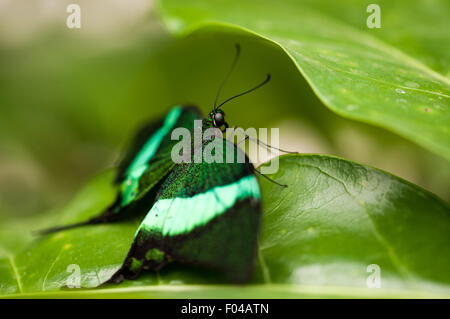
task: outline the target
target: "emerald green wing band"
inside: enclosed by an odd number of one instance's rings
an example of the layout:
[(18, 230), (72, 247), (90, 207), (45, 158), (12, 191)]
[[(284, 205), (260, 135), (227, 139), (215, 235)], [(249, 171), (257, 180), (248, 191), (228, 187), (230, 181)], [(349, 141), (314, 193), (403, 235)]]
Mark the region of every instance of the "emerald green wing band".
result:
[[(216, 151), (221, 153), (219, 157), (222, 161), (210, 163), (203, 162), (199, 163), (182, 163), (176, 166), (166, 179), (160, 190), (159, 195), (154, 205), (149, 211), (141, 226), (143, 232), (154, 233), (164, 236), (173, 236), (188, 233), (197, 227), (205, 225), (215, 217), (227, 211), (239, 200), (251, 197), (256, 201), (260, 200), (260, 191), (258, 182), (254, 174), (252, 165), (241, 149), (227, 140), (218, 138), (206, 143), (218, 147)], [(226, 163), (227, 155), (235, 159), (232, 163)], [(243, 164), (236, 161), (240, 157), (244, 159)], [(232, 152), (231, 156), (226, 152)]]
[[(120, 186), (120, 206), (124, 207), (140, 197), (166, 175), (174, 166), (171, 157), (171, 149), (175, 141), (171, 141), (171, 134), (172, 130), (178, 127), (184, 127), (193, 130), (193, 120), (201, 118), (200, 113), (196, 108), (190, 107), (183, 107), (177, 106), (170, 111), (163, 120), (160, 120), (155, 123), (151, 123), (141, 130), (129, 153), (133, 155), (128, 155), (125, 159), (126, 163), (120, 166), (119, 174)], [(144, 176), (152, 178), (141, 178)]]
[(141, 227), (143, 231), (148, 233), (153, 232), (159, 233), (163, 236), (172, 236), (186, 234), (193, 230), (197, 227), (204, 226), (214, 218), (230, 209), (238, 201), (251, 197), (255, 200), (260, 201), (260, 189), (255, 175), (248, 175), (233, 183), (228, 185), (215, 187), (192, 197), (179, 197), (167, 199), (160, 199), (156, 202), (143, 221)]
[[(159, 147), (163, 139), (175, 126), (182, 112), (181, 107), (177, 106), (172, 109), (165, 118), (165, 119), (161, 127), (154, 132), (154, 133), (146, 142), (133, 160), (128, 167), (126, 173), (128, 175), (133, 175), (136, 171), (140, 172), (144, 170), (150, 160), (155, 154)], [(134, 175), (140, 175), (138, 173)]]

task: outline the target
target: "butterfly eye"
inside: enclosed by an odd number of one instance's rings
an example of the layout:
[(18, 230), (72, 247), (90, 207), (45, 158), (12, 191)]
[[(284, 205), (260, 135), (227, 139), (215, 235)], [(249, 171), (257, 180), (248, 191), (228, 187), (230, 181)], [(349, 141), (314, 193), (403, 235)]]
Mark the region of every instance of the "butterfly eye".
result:
[(219, 112), (218, 112), (214, 114), (214, 122), (215, 126), (220, 128), (220, 127), (224, 125), (225, 121), (224, 118), (224, 114)]

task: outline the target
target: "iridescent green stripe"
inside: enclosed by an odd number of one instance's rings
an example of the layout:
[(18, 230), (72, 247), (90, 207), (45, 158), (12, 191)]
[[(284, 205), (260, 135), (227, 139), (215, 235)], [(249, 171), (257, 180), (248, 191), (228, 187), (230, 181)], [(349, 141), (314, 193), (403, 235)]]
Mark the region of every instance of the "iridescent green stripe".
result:
[(176, 123), (182, 111), (181, 107), (174, 107), (169, 113), (166, 117), (162, 127), (157, 130), (149, 140), (148, 140), (127, 169), (127, 173), (129, 173), (143, 165), (144, 165), (153, 157), (161, 143), (163, 139), (170, 131)]
[(173, 128), (177, 122), (182, 112), (182, 107), (174, 107), (166, 117), (162, 126), (162, 127), (157, 130), (145, 144), (136, 156), (128, 168), (125, 180), (121, 183), (122, 197), (121, 205), (124, 206), (131, 202), (136, 197), (139, 184), (139, 180), (147, 168), (150, 160), (156, 153), (163, 139)]
[(143, 221), (140, 228), (145, 231), (158, 232), (165, 236), (171, 236), (189, 233), (195, 228), (206, 224), (215, 217), (224, 213), (230, 208), (239, 200), (251, 197), (260, 200), (260, 191), (257, 179), (253, 174), (242, 178), (232, 184), (215, 187), (203, 193), (187, 198), (160, 199), (154, 205)]

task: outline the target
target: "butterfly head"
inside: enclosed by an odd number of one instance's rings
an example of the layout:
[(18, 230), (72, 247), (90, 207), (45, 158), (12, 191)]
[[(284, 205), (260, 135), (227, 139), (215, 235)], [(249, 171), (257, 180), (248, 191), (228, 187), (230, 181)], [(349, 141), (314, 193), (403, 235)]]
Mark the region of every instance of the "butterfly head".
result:
[(213, 127), (221, 129), (223, 133), (228, 127), (228, 123), (225, 120), (225, 114), (220, 108), (226, 103), (236, 98), (249, 93), (259, 88), (269, 82), (271, 78), (271, 74), (268, 74), (265, 80), (256, 86), (236, 95), (233, 96), (227, 99), (223, 102), (218, 105), (218, 101), (221, 90), (231, 74), (239, 58), (240, 54), (240, 45), (236, 43), (236, 54), (230, 69), (228, 73), (222, 82), (219, 88), (215, 99), (214, 106), (213, 110), (209, 113), (208, 125), (212, 125)]
[(225, 113), (220, 109), (214, 109), (214, 110), (210, 112), (209, 116), (211, 120), (214, 127), (224, 130), (221, 128), (224, 127), (224, 129), (228, 128), (228, 124), (225, 120)]

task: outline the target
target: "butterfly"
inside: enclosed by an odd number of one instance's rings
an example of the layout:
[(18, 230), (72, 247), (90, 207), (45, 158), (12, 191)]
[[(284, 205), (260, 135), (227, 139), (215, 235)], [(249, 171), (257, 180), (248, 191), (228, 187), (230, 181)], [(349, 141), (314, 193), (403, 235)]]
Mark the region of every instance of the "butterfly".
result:
[[(115, 201), (101, 214), (84, 222), (45, 230), (45, 234), (85, 225), (112, 222), (137, 212), (147, 213), (136, 232), (131, 247), (122, 265), (106, 283), (119, 283), (124, 279), (134, 279), (145, 269), (158, 271), (166, 264), (173, 261), (216, 269), (222, 272), (233, 282), (242, 283), (249, 280), (257, 251), (257, 242), (262, 218), (260, 186), (256, 175), (257, 171), (246, 155), (238, 146), (227, 139), (210, 137), (202, 140), (202, 148), (215, 144), (228, 151), (214, 155), (222, 157), (223, 161), (207, 162), (174, 162), (172, 156), (172, 149), (178, 141), (171, 138), (173, 130), (177, 128), (185, 128), (190, 131), (194, 131), (194, 120), (201, 120), (202, 133), (209, 128), (214, 128), (224, 131), (229, 126), (225, 119), (225, 113), (219, 108), (230, 100), (259, 88), (270, 80), (270, 75), (260, 84), (217, 105), (218, 97), (223, 86), (237, 62), (240, 52), (240, 46), (236, 43), (236, 55), (230, 70), (221, 85), (217, 94), (213, 109), (204, 119), (198, 108), (191, 106), (175, 106), (163, 117), (146, 125), (138, 132), (120, 164), (114, 182), (118, 190)], [(230, 149), (234, 158), (244, 158), (244, 161), (225, 161)]]

